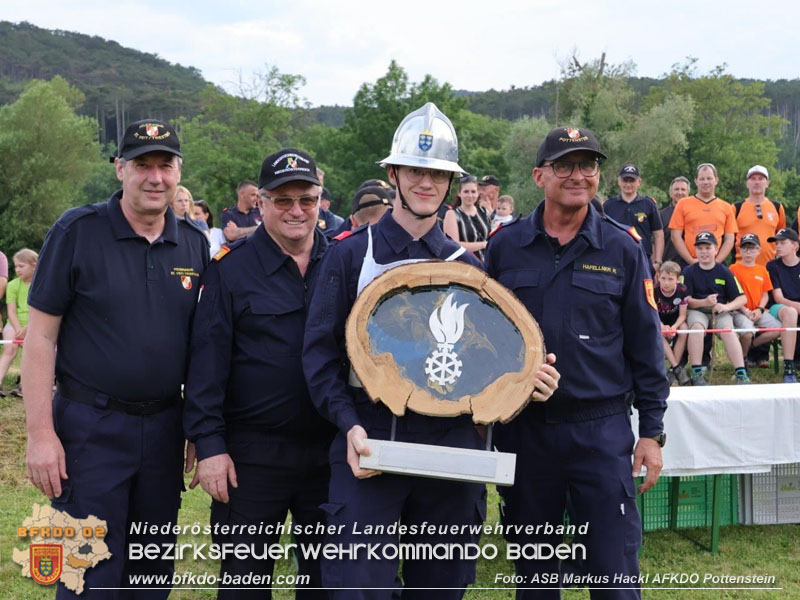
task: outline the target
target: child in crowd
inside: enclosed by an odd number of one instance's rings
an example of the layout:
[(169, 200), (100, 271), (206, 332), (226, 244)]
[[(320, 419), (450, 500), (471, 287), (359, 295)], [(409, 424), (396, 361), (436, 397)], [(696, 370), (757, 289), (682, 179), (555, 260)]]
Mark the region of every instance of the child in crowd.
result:
[[(784, 307), (781, 321), (766, 310), (769, 298), (769, 293), (773, 288), (767, 269), (762, 265), (755, 263), (761, 252), (761, 246), (758, 234), (748, 233), (741, 237), (740, 246), (740, 256), (741, 260), (731, 265), (730, 269), (745, 292), (747, 299), (746, 305), (737, 312), (733, 313), (733, 321), (736, 328), (766, 328), (797, 327), (797, 312), (792, 308)], [(795, 371), (794, 358), (796, 331), (773, 331), (759, 333), (754, 340), (753, 333), (742, 334), (740, 338), (743, 353), (746, 357), (751, 346), (755, 347), (770, 343), (774, 339), (781, 337), (784, 365), (783, 382), (788, 383), (797, 383)]]
[[(728, 267), (716, 262), (717, 244), (715, 236), (709, 230), (698, 233), (694, 241), (695, 250), (699, 262), (689, 265), (684, 271), (684, 282), (690, 295), (688, 306), (687, 322), (691, 330), (706, 330), (713, 319), (715, 329), (733, 329), (733, 314), (746, 304), (746, 296)], [(734, 332), (718, 333), (724, 344), (729, 358), (735, 370), (737, 384), (749, 384), (750, 380), (745, 368), (741, 346)], [(703, 334), (689, 334), (688, 347), (689, 357), (692, 367), (692, 385), (708, 385), (705, 375), (708, 369), (701, 364), (703, 348)]]
[[(775, 242), (776, 258), (767, 263), (767, 268), (773, 288), (772, 296), (775, 303), (768, 308), (771, 315), (781, 320), (781, 323), (788, 327), (785, 323), (797, 322), (800, 311), (800, 259), (797, 255), (800, 244), (798, 240), (798, 234), (791, 228), (781, 228), (773, 237), (767, 238), (769, 243)], [(795, 360), (798, 360), (798, 348), (795, 342)]]
[[(6, 299), (8, 315), (8, 320), (2, 332), (4, 341), (24, 340), (27, 331), (28, 315), (28, 305), (27, 301), (29, 288), (35, 269), (38, 258), (38, 253), (26, 248), (19, 251), (13, 255), (13, 261), (16, 278), (9, 282), (6, 291)], [(0, 361), (0, 396), (6, 395), (1, 386), (3, 380), (18, 351), (18, 344), (9, 343), (4, 345)], [(16, 388), (10, 392), (14, 395), (21, 396), (20, 388)]]
[(671, 385), (677, 382), (681, 385), (689, 384), (690, 379), (685, 369), (680, 366), (687, 341), (687, 334), (677, 334), (676, 330), (680, 329), (686, 322), (689, 294), (686, 286), (678, 282), (681, 272), (681, 268), (676, 262), (666, 261), (659, 268), (655, 296), (661, 322), (663, 344), (665, 356), (671, 365), (667, 370), (667, 376)]
[(513, 220), (514, 204), (514, 198), (509, 195), (503, 195), (498, 198), (495, 213), (491, 224), (491, 228), (494, 229), (499, 225), (507, 223)]

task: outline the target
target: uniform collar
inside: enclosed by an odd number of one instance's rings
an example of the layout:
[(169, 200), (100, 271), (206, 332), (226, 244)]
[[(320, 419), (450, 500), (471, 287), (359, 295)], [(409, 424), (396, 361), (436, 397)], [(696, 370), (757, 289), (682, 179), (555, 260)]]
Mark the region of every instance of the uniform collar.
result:
[[(109, 219), (111, 224), (112, 231), (116, 239), (143, 238), (134, 231), (125, 216), (121, 208), (120, 202), (122, 195), (122, 190), (117, 190), (109, 199), (107, 203)], [(163, 230), (157, 241), (165, 241), (174, 244), (178, 244), (178, 222), (171, 208), (168, 205), (165, 215), (165, 225)]]
[[(401, 226), (393, 219), (391, 211), (387, 211), (378, 223), (378, 229), (395, 254), (399, 254), (408, 247), (413, 240), (412, 236)], [(434, 257), (438, 257), (443, 249), (446, 239), (440, 227), (434, 222), (433, 226), (420, 240), (428, 249)]]
[[(597, 249), (602, 249), (602, 240), (601, 223), (602, 217), (590, 202), (586, 217), (580, 228), (576, 237), (583, 237), (593, 247)], [(534, 242), (539, 235), (547, 236), (542, 224), (542, 216), (544, 208), (544, 201), (539, 203), (534, 212), (526, 218), (527, 222), (526, 227), (521, 235), (521, 245), (525, 246)]]
[(612, 201), (624, 203), (629, 204), (635, 204), (643, 198), (637, 191), (637, 193), (633, 200), (629, 203), (626, 202), (622, 196), (621, 193), (611, 198), (607, 201)]
[[(252, 243), (256, 244), (258, 257), (266, 274), (269, 275), (278, 270), (287, 260), (291, 259), (290, 255), (285, 254), (274, 240), (268, 233), (263, 224), (258, 226), (249, 239)], [(324, 253), (328, 245), (327, 240), (323, 234), (315, 228), (314, 233), (314, 240), (311, 252), (309, 264), (313, 263), (316, 260)]]

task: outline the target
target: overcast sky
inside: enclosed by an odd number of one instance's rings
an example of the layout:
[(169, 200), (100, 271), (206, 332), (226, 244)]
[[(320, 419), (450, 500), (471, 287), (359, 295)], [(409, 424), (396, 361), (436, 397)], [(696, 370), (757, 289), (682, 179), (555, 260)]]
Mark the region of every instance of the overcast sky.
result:
[(0, 19), (100, 36), (137, 50), (154, 53), (167, 60), (200, 69), (206, 79), (231, 90), (240, 72), (247, 78), (268, 63), (283, 72), (303, 75), (308, 82), (301, 92), (313, 105), (332, 104), (350, 105), (359, 86), (382, 76), (393, 58), (418, 82), (427, 73), (458, 88), (478, 91), (535, 85), (558, 76), (559, 62), (576, 50), (583, 61), (595, 58), (605, 51), (609, 62), (635, 61), (638, 75), (659, 77), (688, 56), (698, 57), (701, 73), (725, 62), (734, 76), (767, 79), (800, 78), (800, 37), (796, 31), (800, 18), (800, 3), (796, 0), (761, 3), (739, 0), (665, 0), (655, 1), (550, 0), (458, 2), (404, 0), (396, 3), (331, 0), (317, 3), (303, 0), (195, 2), (138, 0), (64, 2), (52, 0), (0, 1)]

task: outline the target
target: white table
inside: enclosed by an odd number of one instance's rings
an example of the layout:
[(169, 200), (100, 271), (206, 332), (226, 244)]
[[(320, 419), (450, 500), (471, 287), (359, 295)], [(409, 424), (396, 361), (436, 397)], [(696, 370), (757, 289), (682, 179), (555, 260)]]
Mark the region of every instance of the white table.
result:
[[(713, 510), (710, 549), (715, 555), (718, 551), (719, 525), (721, 510), (721, 474), (748, 474), (769, 472), (773, 465), (800, 462), (800, 384), (754, 384), (672, 388), (663, 422), (668, 441), (663, 450), (664, 467), (660, 475), (674, 478), (670, 493), (672, 506), (671, 527), (675, 529), (677, 520), (677, 477), (688, 476), (714, 475), (712, 500)], [(634, 432), (638, 437), (638, 418), (635, 410), (631, 421)]]
[[(664, 420), (667, 443), (663, 450), (663, 476), (686, 476), (720, 474), (769, 472), (771, 465), (800, 462), (800, 383), (794, 384), (766, 384), (684, 387), (672, 387)], [(634, 431), (638, 436), (638, 420), (635, 409), (632, 421)]]

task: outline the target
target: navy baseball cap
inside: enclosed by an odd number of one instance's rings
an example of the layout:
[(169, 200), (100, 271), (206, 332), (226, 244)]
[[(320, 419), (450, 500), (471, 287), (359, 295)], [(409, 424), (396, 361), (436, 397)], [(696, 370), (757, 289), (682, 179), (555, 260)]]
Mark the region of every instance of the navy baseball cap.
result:
[(147, 119), (134, 122), (128, 125), (120, 143), (117, 156), (109, 158), (111, 163), (117, 157), (129, 160), (147, 153), (160, 151), (170, 153), (182, 158), (179, 140), (174, 128), (164, 121), (156, 119)]
[(550, 131), (538, 148), (536, 166), (541, 167), (545, 161), (557, 159), (569, 153), (577, 151), (588, 151), (594, 153), (601, 159), (607, 159), (606, 155), (601, 152), (599, 143), (591, 130), (583, 128), (561, 127)]
[(386, 188), (378, 186), (366, 186), (358, 189), (353, 198), (351, 214), (354, 214), (364, 208), (371, 206), (382, 205), (387, 207), (391, 205), (392, 194), (390, 188)]
[(634, 178), (639, 178), (640, 174), (639, 170), (637, 166), (631, 163), (627, 163), (621, 167), (618, 177), (623, 178), (629, 177)]
[(263, 162), (259, 178), (259, 189), (272, 190), (280, 186), (293, 181), (303, 181), (322, 186), (318, 178), (316, 165), (311, 155), (296, 149), (286, 148), (267, 156)]
[(712, 233), (707, 231), (704, 231), (697, 234), (694, 244), (695, 246), (703, 244), (712, 244), (716, 246), (717, 242), (716, 237)]
[(496, 176), (492, 175), (484, 175), (478, 182), (478, 186), (486, 186), (491, 185), (500, 187), (500, 180)]
[(760, 240), (757, 234), (753, 233), (748, 233), (743, 235), (740, 241), (740, 246), (748, 245), (749, 244), (753, 245), (760, 246)]
[(780, 240), (785, 240), (787, 239), (798, 243), (798, 234), (793, 229), (789, 228), (782, 228), (773, 236), (768, 238), (767, 241), (771, 243)]

